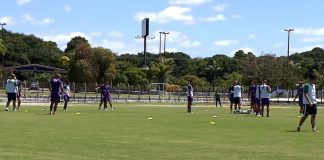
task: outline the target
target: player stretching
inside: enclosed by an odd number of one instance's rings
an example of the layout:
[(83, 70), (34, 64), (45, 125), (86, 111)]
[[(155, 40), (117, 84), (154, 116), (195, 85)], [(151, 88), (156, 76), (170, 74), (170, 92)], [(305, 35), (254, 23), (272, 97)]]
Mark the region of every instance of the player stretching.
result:
[(267, 117), (269, 117), (269, 109), (270, 101), (271, 91), (271, 87), (267, 84), (267, 80), (264, 80), (262, 85), (260, 86), (260, 90), (261, 96), (260, 94), (261, 100), (261, 114), (263, 118), (264, 116), (264, 107), (266, 104), (267, 108)]
[(60, 93), (64, 92), (63, 91), (62, 81), (60, 80), (61, 76), (62, 75), (58, 74), (50, 81), (50, 87), (49, 87), (51, 95), (51, 98), (50, 111), (49, 115), (55, 115), (57, 110), (57, 106), (60, 101)]
[(295, 101), (297, 97), (299, 98), (300, 114), (299, 116), (298, 114), (298, 118), (300, 118), (303, 114), (304, 107), (303, 102), (303, 86), (304, 88), (303, 83), (303, 81), (301, 80), (300, 79), (299, 84), (297, 88), (297, 93), (293, 101)]
[(317, 111), (316, 92), (316, 90), (315, 83), (317, 79), (317, 75), (311, 75), (310, 78), (310, 82), (304, 85), (303, 95), (304, 113), (304, 114), (300, 120), (299, 124), (297, 127), (297, 131), (300, 131), (300, 129), (305, 120), (307, 119), (308, 115), (311, 115), (311, 121), (312, 131), (316, 133), (317, 132), (315, 122)]

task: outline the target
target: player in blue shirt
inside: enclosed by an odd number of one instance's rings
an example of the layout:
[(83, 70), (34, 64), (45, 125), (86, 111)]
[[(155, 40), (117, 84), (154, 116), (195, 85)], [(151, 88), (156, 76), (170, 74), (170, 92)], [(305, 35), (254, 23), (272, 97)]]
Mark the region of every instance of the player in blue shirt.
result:
[(299, 84), (297, 88), (297, 93), (293, 101), (295, 101), (297, 97), (299, 98), (300, 114), (299, 116), (298, 114), (298, 118), (300, 118), (303, 114), (304, 107), (303, 102), (303, 90), (304, 86), (303, 85), (303, 81), (301, 80), (300, 79)]
[(58, 74), (50, 81), (50, 87), (49, 87), (51, 95), (51, 98), (50, 111), (49, 115), (55, 115), (57, 110), (57, 106), (60, 101), (60, 94), (63, 93), (63, 87), (62, 83), (63, 84), (61, 80), (60, 81), (61, 76), (62, 75)]

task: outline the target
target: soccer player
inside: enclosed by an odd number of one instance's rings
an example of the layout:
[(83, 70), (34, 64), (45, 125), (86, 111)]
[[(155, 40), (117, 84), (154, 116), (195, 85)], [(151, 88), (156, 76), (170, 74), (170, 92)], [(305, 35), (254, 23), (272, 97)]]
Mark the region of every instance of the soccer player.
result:
[(50, 81), (50, 87), (49, 87), (51, 95), (50, 111), (49, 115), (55, 115), (57, 110), (57, 106), (60, 101), (60, 93), (62, 93), (64, 89), (63, 88), (61, 79), (60, 81), (61, 76), (62, 75), (58, 74)]
[(267, 80), (264, 80), (262, 86), (261, 84), (260, 89), (261, 105), (261, 114), (263, 118), (264, 116), (264, 107), (266, 104), (267, 108), (267, 117), (269, 117), (269, 107), (270, 103), (271, 91), (271, 87), (267, 84)]
[(261, 96), (260, 98), (261, 92), (260, 87), (262, 84), (262, 83), (260, 80), (259, 83), (256, 87), (256, 94), (254, 103), (255, 105), (255, 113), (257, 117), (261, 116), (261, 111), (260, 106), (261, 108), (260, 104)]
[(234, 101), (234, 90), (235, 80), (231, 86), (230, 85), (228, 96), (229, 96), (230, 104), (230, 113), (232, 113), (232, 108)]
[(7, 78), (6, 86), (5, 87), (8, 101), (7, 102), (5, 110), (8, 111), (9, 111), (9, 106), (11, 101), (13, 101), (13, 111), (17, 111), (16, 109), (16, 105), (17, 89), (17, 83), (15, 74), (11, 74), (11, 76), (8, 80)]
[(300, 118), (303, 114), (304, 107), (303, 102), (303, 86), (304, 88), (303, 83), (303, 81), (301, 80), (300, 79), (299, 84), (297, 88), (297, 93), (293, 101), (295, 101), (297, 97), (299, 98), (300, 114), (299, 116), (298, 114), (298, 118)]
[(219, 104), (221, 108), (222, 106), (220, 99), (220, 95), (217, 89), (214, 95), (216, 107), (217, 107), (217, 101)]
[(99, 87), (95, 89), (100, 89), (101, 91), (101, 101), (98, 108), (98, 111), (101, 111), (101, 105), (104, 104), (104, 111), (108, 111), (107, 106), (107, 102), (109, 102), (111, 109), (112, 112), (114, 110), (113, 106), (111, 102), (110, 89), (110, 85), (107, 83), (104, 84)]
[(235, 110), (241, 110), (241, 98), (243, 89), (242, 88), (240, 85), (241, 84), (237, 81), (235, 81), (235, 84), (233, 88), (234, 92), (234, 98)]
[(64, 93), (63, 97), (64, 101), (64, 106), (63, 110), (66, 111), (67, 109), (67, 104), (69, 101), (70, 97), (72, 94), (70, 90), (69, 82), (65, 82), (63, 86), (63, 95)]
[(255, 110), (256, 106), (255, 101), (256, 95), (256, 91), (257, 87), (255, 81), (252, 81), (250, 86), (249, 89), (248, 96), (250, 99), (250, 104), (252, 111), (255, 111), (256, 109)]
[(193, 113), (192, 110), (193, 95), (193, 88), (191, 84), (192, 84), (192, 81), (190, 80), (188, 81), (187, 90), (187, 100), (188, 98), (187, 111), (189, 113)]
[(311, 75), (310, 78), (310, 82), (304, 85), (303, 95), (304, 113), (304, 114), (300, 120), (299, 124), (297, 127), (297, 131), (300, 131), (302, 125), (309, 115), (311, 115), (311, 120), (312, 132), (318, 132), (316, 129), (315, 121), (317, 112), (317, 107), (316, 94), (316, 90), (315, 83), (317, 79), (317, 75)]
[(17, 84), (17, 103), (18, 101), (17, 110), (20, 111), (21, 111), (20, 104), (21, 106), (21, 81), (18, 79), (16, 80)]

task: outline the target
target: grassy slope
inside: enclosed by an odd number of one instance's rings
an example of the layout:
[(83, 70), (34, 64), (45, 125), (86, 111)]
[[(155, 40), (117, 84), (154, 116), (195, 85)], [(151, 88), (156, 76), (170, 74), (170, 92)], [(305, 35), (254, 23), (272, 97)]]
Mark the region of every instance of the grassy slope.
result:
[[(87, 160), (98, 159), (136, 159), (141, 160), (146, 159), (163, 160), (168, 159), (177, 160), (184, 159), (188, 160), (209, 159), (315, 159), (323, 159), (324, 151), (322, 147), (323, 133), (312, 134), (308, 118), (300, 134), (294, 131), (298, 120), (296, 116), (298, 112), (297, 108), (272, 108), (270, 118), (258, 118), (246, 115), (233, 115), (228, 113), (228, 108), (214, 108), (210, 106), (194, 108), (194, 114), (190, 115), (185, 113), (185, 107), (164, 107), (156, 105), (116, 104), (117, 110), (113, 112), (96, 112), (96, 105), (76, 105), (65, 112), (59, 110), (58, 115), (52, 116), (47, 115), (48, 106), (40, 106), (24, 107), (30, 112), (8, 112), (0, 111), (0, 127), (1, 131), (0, 138), (0, 159), (13, 160), (19, 159), (23, 160), (30, 159), (34, 160), (51, 159)], [(318, 123), (318, 129), (321, 130), (324, 123), (323, 110), (319, 108)], [(216, 111), (220, 118), (212, 118)], [(154, 120), (147, 120), (152, 116)], [(46, 107), (46, 111), (41, 110)], [(216, 124), (211, 124), (212, 120)], [(80, 115), (75, 114), (79, 111)]]

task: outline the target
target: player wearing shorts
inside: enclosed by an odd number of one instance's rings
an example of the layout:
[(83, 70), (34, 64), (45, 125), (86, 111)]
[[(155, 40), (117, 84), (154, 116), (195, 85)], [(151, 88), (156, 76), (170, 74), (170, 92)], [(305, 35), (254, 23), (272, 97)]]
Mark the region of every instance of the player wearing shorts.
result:
[(231, 86), (230, 86), (228, 95), (230, 103), (230, 113), (232, 113), (232, 107), (234, 103), (234, 90), (235, 80)]
[(8, 100), (6, 106), (5, 110), (8, 111), (9, 111), (9, 108), (8, 108), (12, 100), (13, 104), (13, 111), (16, 111), (16, 106), (17, 90), (17, 82), (15, 74), (12, 74), (10, 78), (7, 80), (5, 88), (6, 89), (7, 99)]
[(107, 102), (109, 102), (111, 109), (112, 112), (114, 109), (111, 102), (110, 89), (110, 85), (108, 83), (104, 83), (106, 84), (102, 85), (99, 87), (101, 91), (101, 101), (99, 105), (98, 110), (99, 112), (101, 109), (101, 105), (104, 104), (104, 111), (108, 111)]
[(242, 87), (241, 87), (239, 82), (237, 81), (235, 81), (235, 84), (233, 88), (234, 92), (234, 96), (233, 94), (234, 98), (235, 110), (241, 110), (241, 103), (242, 91), (243, 91)]
[(51, 94), (51, 96), (50, 111), (49, 115), (55, 115), (57, 110), (57, 106), (60, 101), (60, 95), (63, 91), (62, 81), (60, 80), (61, 76), (62, 75), (58, 74), (50, 81), (50, 87), (49, 87)]
[(261, 97), (261, 92), (260, 87), (262, 84), (262, 83), (260, 80), (259, 83), (256, 87), (256, 95), (254, 100), (256, 101), (254, 101), (255, 107), (255, 113), (257, 117), (261, 116), (261, 107), (260, 109), (261, 105), (260, 103)]
[(271, 91), (271, 87), (267, 84), (267, 80), (264, 80), (262, 86), (261, 84), (260, 89), (261, 105), (261, 114), (263, 118), (264, 116), (264, 106), (267, 106), (267, 117), (269, 117), (269, 109), (270, 103)]
[(255, 102), (256, 94), (256, 85), (254, 81), (252, 81), (250, 86), (249, 89), (248, 96), (250, 99), (250, 105), (252, 110), (255, 111), (255, 106), (256, 108), (255, 104), (256, 106)]
[(66, 111), (67, 109), (67, 105), (69, 101), (70, 97), (71, 95), (72, 97), (72, 95), (69, 84), (67, 81), (65, 84), (64, 82), (63, 89), (63, 95), (64, 105), (63, 110)]
[(303, 95), (304, 113), (304, 114), (300, 120), (299, 124), (297, 127), (297, 131), (300, 131), (302, 125), (309, 115), (311, 115), (311, 120), (312, 132), (318, 132), (316, 129), (316, 125), (315, 121), (317, 112), (317, 108), (316, 93), (316, 88), (315, 83), (317, 79), (317, 75), (311, 75), (310, 78), (310, 82), (304, 85)]
[(187, 90), (187, 97), (188, 101), (187, 106), (187, 113), (193, 113), (192, 110), (193, 95), (193, 88), (191, 84), (192, 84), (192, 81), (190, 80), (188, 81)]
[(299, 84), (297, 88), (297, 93), (293, 101), (295, 101), (298, 96), (299, 100), (298, 103), (299, 101), (300, 111), (300, 115), (298, 115), (298, 119), (299, 118), (303, 115), (304, 106), (303, 101), (303, 81), (301, 80), (300, 79)]

